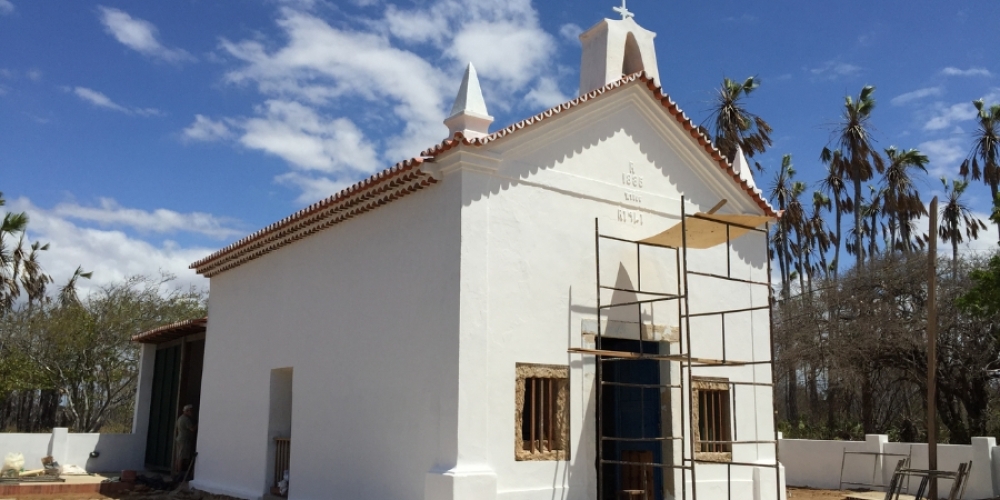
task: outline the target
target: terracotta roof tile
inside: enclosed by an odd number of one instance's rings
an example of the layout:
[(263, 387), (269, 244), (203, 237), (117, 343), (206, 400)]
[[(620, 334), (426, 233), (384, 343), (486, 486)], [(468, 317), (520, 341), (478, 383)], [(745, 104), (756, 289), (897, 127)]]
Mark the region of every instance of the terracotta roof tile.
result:
[(193, 319), (176, 322), (158, 327), (132, 336), (131, 340), (132, 342), (159, 344), (190, 335), (200, 333), (205, 331), (207, 327), (207, 317)]

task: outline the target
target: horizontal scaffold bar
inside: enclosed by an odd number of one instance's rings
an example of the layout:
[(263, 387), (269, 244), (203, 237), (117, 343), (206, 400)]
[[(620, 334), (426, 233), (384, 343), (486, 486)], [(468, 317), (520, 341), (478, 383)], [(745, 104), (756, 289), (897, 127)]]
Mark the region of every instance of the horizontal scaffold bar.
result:
[(675, 293), (653, 292), (632, 289), (600, 285), (599, 288), (607, 290), (619, 291), (633, 293), (640, 295), (648, 295), (665, 297), (676, 298), (682, 296)]
[(675, 384), (646, 384), (630, 383), (614, 382), (602, 381), (601, 384), (607, 386), (642, 388), (652, 389), (655, 388), (673, 388), (680, 389), (682, 386)]
[(682, 440), (683, 438), (678, 436), (674, 437), (670, 436), (657, 437), (651, 438), (627, 438), (606, 436), (602, 436), (601, 440), (608, 441), (631, 442), (658, 442), (674, 440)]
[(650, 303), (660, 302), (682, 298), (684, 296), (678, 295), (672, 295), (670, 296), (664, 296), (659, 298), (640, 300), (617, 303), (602, 305), (598, 308), (602, 310), (633, 305), (638, 305)]
[(771, 305), (764, 305), (762, 306), (758, 306), (746, 308), (730, 310), (708, 312), (698, 313), (693, 313), (685, 315), (685, 317), (701, 317), (746, 312), (769, 309)]
[(599, 238), (617, 241), (627, 243), (639, 245), (655, 247), (660, 248), (666, 248), (674, 250), (679, 250), (679, 247), (665, 245), (655, 244), (640, 241), (630, 240), (625, 239), (608, 235), (598, 234)]
[(568, 352), (579, 354), (583, 354), (630, 359), (644, 359), (670, 361), (703, 365), (708, 366), (741, 366), (749, 364), (754, 364), (754, 362), (732, 361), (728, 361), (713, 359), (698, 358), (680, 355), (645, 354), (623, 351), (604, 350), (580, 348), (569, 348)]
[(761, 233), (766, 233), (766, 230), (761, 228), (738, 223), (712, 216), (712, 214), (708, 214), (694, 213), (686, 217), (706, 220), (725, 225), (739, 228)]
[(718, 279), (762, 286), (770, 286), (770, 282), (765, 282), (754, 280), (749, 280), (716, 274), (689, 270), (687, 273), (693, 275)]
[(691, 469), (691, 466), (651, 462), (630, 462), (614, 460), (601, 459), (600, 464), (619, 465), (650, 466), (653, 467), (671, 469)]

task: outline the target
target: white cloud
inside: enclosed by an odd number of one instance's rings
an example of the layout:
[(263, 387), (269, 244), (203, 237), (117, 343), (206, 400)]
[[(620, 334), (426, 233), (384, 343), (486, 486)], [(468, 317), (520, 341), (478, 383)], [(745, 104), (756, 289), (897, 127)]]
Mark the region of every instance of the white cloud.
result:
[(362, 132), (347, 118), (326, 119), (321, 117), (312, 109), (295, 102), (272, 100), (265, 103), (262, 116), (246, 120), (242, 125), (244, 133), (239, 140), (245, 147), (261, 150), (280, 157), (300, 169), (347, 173), (351, 172), (372, 173), (380, 169), (381, 165), (371, 144), (366, 142)]
[(835, 61), (829, 61), (817, 67), (808, 69), (808, 70), (814, 77), (826, 79), (833, 79), (841, 77), (847, 77), (854, 76), (860, 73), (862, 68), (852, 64)]
[(0, 15), (11, 14), (15, 9), (14, 4), (8, 0), (0, 0)]
[(562, 93), (558, 87), (558, 83), (554, 78), (544, 77), (539, 80), (538, 85), (525, 95), (525, 100), (535, 106), (542, 108), (550, 108), (569, 100), (569, 97)]
[(175, 285), (186, 286), (208, 287), (208, 281), (187, 268), (189, 264), (210, 254), (216, 248), (196, 247), (183, 247), (169, 240), (157, 243), (152, 243), (131, 237), (121, 231), (92, 228), (79, 225), (54, 211), (36, 207), (27, 197), (9, 200), (8, 208), (12, 211), (25, 211), (29, 216), (28, 235), (31, 240), (50, 243), (50, 249), (40, 257), (44, 270), (53, 276), (56, 286), (61, 286), (70, 278), (78, 266), (94, 273), (92, 280), (80, 280), (81, 295), (89, 290), (136, 275), (158, 276), (162, 270), (178, 276)]
[(961, 162), (966, 156), (967, 151), (964, 148), (964, 141), (962, 137), (952, 137), (950, 138), (927, 141), (919, 144), (916, 148), (928, 156), (929, 160), (928, 170), (929, 174), (932, 178), (939, 178), (943, 176), (950, 178), (957, 177), (958, 173), (958, 168)]
[(297, 188), (302, 192), (295, 202), (306, 205), (328, 197), (337, 193), (354, 183), (353, 181), (337, 180), (322, 176), (311, 176), (296, 172), (290, 172), (276, 177), (277, 182)]
[[(560, 101), (554, 57), (556, 38), (542, 30), (530, 0), (432, 0), (411, 9), (387, 5), (378, 17), (352, 18), (351, 29), (332, 24), (309, 10), (286, 5), (280, 8), (277, 23), (283, 38), (275, 42), (258, 38), (220, 41), (221, 51), (239, 63), (225, 75), (228, 83), (253, 86), (262, 96), (261, 102), (248, 117), (197, 118), (183, 133), (187, 139), (210, 140), (229, 132), (242, 146), (282, 157), (295, 171), (323, 172), (323, 177), (279, 177), (278, 182), (310, 192), (317, 182), (346, 182), (416, 154), (448, 135), (442, 123), (467, 62), (475, 63), (490, 109), (528, 108)], [(347, 107), (356, 109), (354, 121), (343, 118)]]
[(193, 56), (182, 49), (165, 47), (157, 38), (158, 30), (154, 25), (145, 20), (134, 18), (125, 12), (118, 9), (98, 6), (102, 24), (105, 26), (106, 31), (122, 44), (144, 55), (175, 63), (194, 60)]
[(213, 120), (200, 114), (197, 114), (193, 123), (183, 130), (182, 135), (185, 139), (199, 141), (213, 141), (226, 139), (232, 136), (232, 133), (225, 122)]
[(127, 114), (131, 114), (143, 116), (153, 116), (162, 115), (162, 112), (154, 108), (130, 108), (116, 103), (104, 94), (95, 90), (83, 87), (75, 87), (71, 91), (82, 99), (98, 107), (118, 111)]
[(957, 122), (965, 121), (974, 119), (976, 115), (975, 109), (971, 103), (960, 103), (947, 106), (940, 103), (936, 103), (933, 110), (933, 115), (925, 124), (923, 128), (929, 131), (942, 130), (948, 128)]
[(151, 211), (123, 207), (111, 198), (100, 198), (97, 206), (87, 206), (72, 202), (60, 203), (50, 210), (50, 214), (65, 219), (97, 223), (103, 227), (129, 227), (141, 233), (161, 233), (172, 234), (185, 232), (199, 234), (218, 239), (228, 238), (240, 235), (245, 231), (228, 227), (236, 221), (216, 217), (210, 214), (199, 212), (181, 213), (166, 209), (158, 209)]
[(479, 21), (466, 24), (455, 36), (453, 43), (444, 53), (457, 61), (472, 61), (480, 73), (496, 81), (508, 92), (523, 88), (538, 76), (537, 70), (555, 49), (552, 37), (538, 29), (525, 29), (516, 22)]
[(984, 76), (988, 77), (991, 76), (991, 72), (984, 68), (973, 67), (965, 70), (953, 67), (946, 67), (940, 73), (947, 76)]
[(943, 88), (939, 86), (937, 87), (931, 87), (923, 88), (902, 94), (891, 99), (891, 103), (898, 106), (922, 99), (926, 97), (939, 96), (943, 93)]
[(579, 36), (583, 33), (583, 29), (579, 26), (573, 23), (569, 23), (561, 26), (559, 32), (560, 36), (569, 41), (578, 44), (579, 42)]
[(748, 13), (745, 13), (739, 16), (731, 16), (724, 18), (724, 21), (734, 23), (755, 23), (759, 18)]

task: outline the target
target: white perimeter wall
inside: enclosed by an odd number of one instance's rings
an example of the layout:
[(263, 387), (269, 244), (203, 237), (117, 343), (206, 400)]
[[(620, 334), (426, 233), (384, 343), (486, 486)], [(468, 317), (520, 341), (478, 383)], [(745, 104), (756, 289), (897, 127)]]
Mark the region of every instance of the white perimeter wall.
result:
[(424, 496), (425, 474), (453, 459), (457, 389), (459, 242), (459, 201), (455, 183), (439, 183), (212, 278), (201, 404), (195, 487), (245, 498), (258, 498), (269, 486), (271, 471), (267, 471), (269, 390), (272, 369), (292, 368), (290, 498), (417, 499)]
[[(896, 465), (902, 457), (852, 454), (844, 455), (843, 450), (873, 453), (891, 453), (911, 456), (911, 468), (924, 469), (928, 468), (926, 443), (889, 443), (887, 435), (868, 435), (865, 442), (782, 439), (779, 443), (780, 460), (786, 467), (788, 485), (835, 489), (839, 488), (842, 462), (845, 482), (888, 484)], [(1000, 478), (1000, 448), (996, 448), (995, 437), (973, 437), (971, 445), (937, 445), (938, 469), (956, 471), (960, 462), (973, 461), (971, 472), (964, 499), (994, 498), (1000, 494), (997, 483)], [(951, 486), (951, 481), (941, 480), (939, 484), (939, 495), (946, 496)], [(910, 479), (911, 495), (919, 485), (917, 479)], [(845, 484), (845, 488), (858, 487)]]
[[(62, 465), (76, 465), (85, 469), (89, 472), (115, 472), (128, 469), (142, 470), (144, 457), (145, 435), (127, 434), (71, 433), (65, 428), (55, 428), (52, 433), (0, 433), (0, 461), (4, 460), (8, 453), (21, 453), (25, 458), (24, 470), (42, 469), (41, 459), (46, 456), (51, 456)], [(89, 454), (95, 451), (100, 455), (92, 459)]]

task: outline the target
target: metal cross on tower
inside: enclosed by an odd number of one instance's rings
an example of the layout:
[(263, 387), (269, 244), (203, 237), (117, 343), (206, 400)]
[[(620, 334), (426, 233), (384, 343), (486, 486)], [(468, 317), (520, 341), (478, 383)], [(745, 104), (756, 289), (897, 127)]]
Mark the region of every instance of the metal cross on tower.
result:
[(626, 4), (626, 0), (622, 0), (622, 5), (619, 7), (614, 7), (613, 10), (621, 15), (622, 19), (626, 19), (633, 18), (634, 14), (627, 9)]

